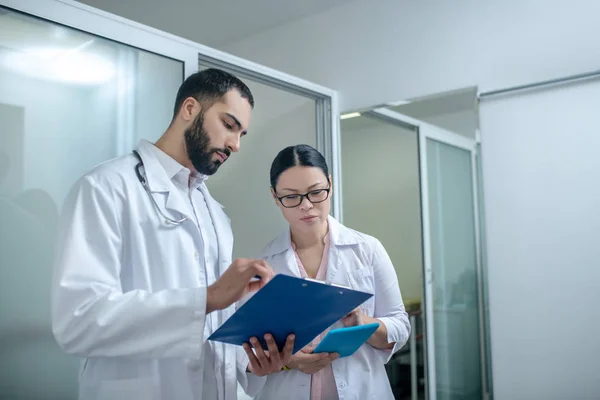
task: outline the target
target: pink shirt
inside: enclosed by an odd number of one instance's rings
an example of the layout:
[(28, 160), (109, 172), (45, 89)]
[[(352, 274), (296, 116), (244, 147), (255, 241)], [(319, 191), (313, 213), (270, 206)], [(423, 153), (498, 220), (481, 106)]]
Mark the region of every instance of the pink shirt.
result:
[[(311, 376), (311, 393), (310, 400), (337, 400), (338, 396), (335, 379), (333, 372), (332, 365), (329, 365)], [(327, 267), (329, 251), (329, 234), (327, 234), (324, 239), (325, 246), (316, 279), (322, 281), (326, 280)], [(303, 278), (309, 277), (296, 251), (296, 248), (292, 241), (292, 244), (300, 273)], [(325, 336), (329, 330), (329, 328), (312, 341), (311, 345), (315, 347)]]

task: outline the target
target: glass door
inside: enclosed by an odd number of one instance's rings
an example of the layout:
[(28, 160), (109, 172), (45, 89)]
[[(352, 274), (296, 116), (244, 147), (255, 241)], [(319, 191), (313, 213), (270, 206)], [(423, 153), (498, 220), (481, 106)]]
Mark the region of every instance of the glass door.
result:
[(484, 392), (485, 370), (482, 309), (482, 287), (480, 263), (477, 192), (475, 141), (471, 139), (386, 109), (376, 109), (373, 113), (404, 125), (408, 124), (417, 128), (418, 132), (424, 271), (424, 300), (427, 397), (432, 400), (481, 399)]
[(475, 162), (474, 164), (477, 180), (476, 184), (477, 194), (477, 202), (476, 204), (479, 230), (478, 235), (479, 245), (480, 281), (480, 301), (482, 357), (483, 385), (484, 395), (485, 400), (493, 400), (493, 386), (492, 375), (491, 352), (490, 323), (488, 276), (486, 229), (484, 214), (485, 210), (483, 191), (482, 164), (482, 158), (481, 145), (478, 140), (474, 157)]
[(481, 366), (479, 281), (475, 202), (473, 157), (474, 145), (473, 141), (431, 126), (421, 126), (419, 136), (425, 252), (425, 289), (428, 335), (427, 339), (429, 355), (429, 394), (431, 399), (482, 399), (482, 371)]

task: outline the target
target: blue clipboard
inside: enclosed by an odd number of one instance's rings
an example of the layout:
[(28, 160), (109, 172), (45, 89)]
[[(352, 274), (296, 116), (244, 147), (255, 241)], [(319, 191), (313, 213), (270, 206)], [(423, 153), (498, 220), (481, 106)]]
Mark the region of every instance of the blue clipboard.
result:
[(216, 330), (208, 339), (236, 345), (241, 345), (252, 337), (258, 337), (264, 349), (267, 346), (263, 336), (268, 333), (272, 334), (281, 352), (288, 335), (295, 334), (294, 353), (307, 345), (322, 332), (347, 314), (370, 298), (371, 294), (324, 282), (279, 274), (261, 289)]
[(364, 325), (340, 328), (329, 331), (325, 337), (317, 346), (313, 351), (314, 354), (321, 353), (338, 353), (340, 358), (349, 356), (355, 353), (373, 334), (379, 328), (379, 323), (373, 323)]

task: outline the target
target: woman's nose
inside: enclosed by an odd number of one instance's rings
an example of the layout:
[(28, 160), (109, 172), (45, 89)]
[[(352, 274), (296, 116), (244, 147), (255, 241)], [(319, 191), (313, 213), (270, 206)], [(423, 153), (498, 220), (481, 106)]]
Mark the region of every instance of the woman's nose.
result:
[(304, 197), (300, 205), (300, 209), (303, 210), (308, 210), (312, 208), (313, 208), (313, 204), (309, 201), (307, 197)]

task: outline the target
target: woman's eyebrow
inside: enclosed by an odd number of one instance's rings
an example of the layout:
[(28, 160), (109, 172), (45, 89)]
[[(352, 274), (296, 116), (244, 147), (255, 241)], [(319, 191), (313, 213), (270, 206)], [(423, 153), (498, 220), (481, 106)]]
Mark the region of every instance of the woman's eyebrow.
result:
[[(286, 188), (282, 188), (281, 191), (285, 191), (298, 192), (300, 191), (296, 189)], [(309, 190), (321, 184), (322, 184), (322, 182), (318, 182), (308, 187), (308, 191)]]

